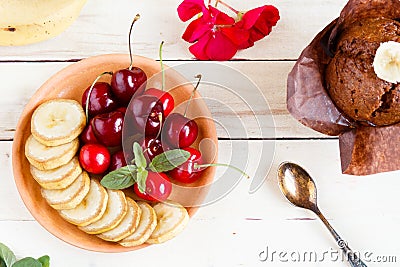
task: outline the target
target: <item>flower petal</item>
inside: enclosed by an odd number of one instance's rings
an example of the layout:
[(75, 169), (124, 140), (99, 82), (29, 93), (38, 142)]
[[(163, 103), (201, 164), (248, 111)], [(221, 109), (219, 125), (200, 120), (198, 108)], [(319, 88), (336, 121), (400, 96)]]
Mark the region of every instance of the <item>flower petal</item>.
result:
[(255, 24), (261, 15), (264, 9), (264, 6), (262, 6), (248, 11), (243, 15), (241, 21), (240, 19), (241, 25), (241, 27), (248, 30), (252, 28)]
[(204, 3), (204, 0), (184, 0), (178, 7), (177, 9), (179, 18), (184, 22), (189, 20), (196, 15), (202, 12), (207, 13), (208, 11)]
[(233, 26), (235, 27), (225, 27), (220, 29), (220, 31), (234, 43), (234, 44), (239, 45), (245, 42), (249, 39), (250, 33), (249, 35), (249, 31)]
[(185, 31), (182, 37), (185, 41), (192, 43), (196, 41), (206, 33), (207, 31), (211, 30), (212, 25), (208, 24), (209, 23), (204, 22), (203, 17), (201, 17), (197, 19), (192, 21), (188, 26)]
[(270, 27), (262, 30), (261, 31), (257, 25), (251, 29), (250, 32), (250, 39), (254, 42), (255, 42), (262, 39), (272, 31), (272, 28)]
[(238, 46), (238, 50), (246, 49), (250, 47), (254, 46), (254, 40), (253, 42), (251, 38), (248, 38), (247, 40), (239, 45)]
[(248, 11), (242, 16), (241, 23), (242, 23), (241, 27), (245, 29), (250, 29), (256, 25), (259, 25), (259, 28), (265, 30), (266, 28), (265, 26), (271, 27), (276, 25), (277, 21), (280, 19), (279, 14), (279, 12), (277, 8), (271, 5), (265, 5)]
[(209, 5), (208, 8), (210, 12), (210, 14), (213, 18), (213, 19), (212, 23), (218, 25), (232, 25), (235, 23), (235, 19), (231, 17), (225, 13)]
[(206, 48), (205, 53), (207, 54), (208, 58), (212, 60), (223, 61), (231, 59), (236, 53), (237, 51), (237, 46), (227, 37), (220, 31), (215, 31), (211, 36), (205, 48)]
[(249, 34), (249, 38), (241, 44), (239, 45), (239, 49), (245, 49), (254, 45), (254, 42), (258, 41), (266, 36), (272, 31), (272, 27), (276, 25), (277, 22), (280, 18), (278, 9), (271, 5), (265, 5), (260, 7), (253, 9), (245, 13), (240, 21), (236, 23), (236, 26), (243, 29), (248, 30)]
[(210, 59), (206, 53), (205, 50), (211, 36), (211, 33), (206, 33), (208, 34), (203, 35), (197, 42), (189, 47), (189, 51), (198, 59), (201, 60), (208, 60)]

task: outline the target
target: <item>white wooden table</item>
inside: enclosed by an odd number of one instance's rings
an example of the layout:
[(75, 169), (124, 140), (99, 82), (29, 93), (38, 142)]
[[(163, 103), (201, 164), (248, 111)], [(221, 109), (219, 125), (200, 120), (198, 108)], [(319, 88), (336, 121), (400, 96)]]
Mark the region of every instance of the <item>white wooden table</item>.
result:
[[(341, 174), (337, 139), (319, 134), (303, 126), (291, 117), (286, 110), (286, 81), (287, 75), (301, 51), (321, 29), (337, 16), (345, 4), (346, 0), (271, 0), (266, 2), (274, 5), (280, 10), (281, 18), (271, 35), (258, 43), (252, 48), (239, 52), (233, 61), (222, 63), (238, 70), (249, 77), (261, 90), (268, 102), (275, 122), (275, 128), (262, 134), (255, 130), (257, 125), (250, 125), (246, 136), (226, 136), (223, 131), (219, 131), (219, 162), (229, 162), (232, 154), (240, 155), (241, 151), (230, 151), (234, 142), (245, 142), (249, 149), (246, 171), (253, 177), (257, 170), (269, 171), (266, 180), (254, 194), (249, 194), (250, 180), (243, 180), (224, 198), (199, 210), (183, 233), (169, 242), (137, 251), (118, 254), (105, 254), (86, 251), (67, 244), (50, 234), (35, 221), (22, 203), (13, 179), (11, 156), (11, 148), (17, 120), (26, 103), (43, 82), (59, 70), (77, 60), (95, 55), (127, 52), (127, 29), (134, 14), (140, 13), (142, 17), (134, 31), (133, 53), (158, 59), (158, 46), (161, 40), (165, 40), (164, 55), (167, 64), (174, 65), (193, 60), (185, 42), (180, 37), (187, 24), (178, 21), (176, 9), (181, 0), (115, 1), (89, 0), (77, 21), (58, 37), (38, 44), (20, 47), (0, 47), (0, 165), (0, 241), (6, 244), (16, 252), (18, 258), (29, 256), (38, 257), (47, 253), (51, 258), (51, 266), (81, 266), (85, 267), (118, 266), (347, 266), (340, 260), (334, 262), (337, 246), (322, 224), (312, 213), (292, 206), (284, 199), (277, 185), (276, 170), (280, 162), (289, 160), (303, 165), (315, 179), (318, 189), (319, 206), (328, 219), (353, 249), (370, 256), (366, 261), (368, 266), (398, 266), (400, 261), (400, 242), (398, 197), (400, 190), (399, 172), (388, 173), (363, 177), (354, 177)], [(269, 162), (260, 162), (256, 152), (260, 145), (275, 145), (275, 153), (271, 168)], [(260, 0), (250, 1), (228, 0), (231, 4), (239, 9), (252, 8), (266, 3)], [(210, 111), (217, 120), (225, 117), (224, 112), (213, 106)], [(398, 263), (377, 263), (379, 256), (396, 256), (389, 259)], [(237, 111), (243, 121), (250, 115), (238, 104)], [(220, 97), (204, 86), (201, 94), (216, 98)], [(311, 253), (318, 253), (317, 262), (307, 260)], [(270, 254), (266, 261), (260, 261), (260, 255), (265, 258), (267, 247)], [(298, 262), (297, 256), (303, 257), (306, 252), (306, 261)], [(223, 175), (225, 170), (219, 169), (216, 177)], [(272, 260), (272, 251), (276, 251)]]

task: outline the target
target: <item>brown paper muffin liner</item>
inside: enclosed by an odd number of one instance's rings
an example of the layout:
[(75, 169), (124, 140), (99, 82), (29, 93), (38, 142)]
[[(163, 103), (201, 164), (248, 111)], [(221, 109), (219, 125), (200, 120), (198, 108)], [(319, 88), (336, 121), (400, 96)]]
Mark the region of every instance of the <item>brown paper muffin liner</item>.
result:
[(327, 92), (325, 86), (325, 69), (334, 51), (336, 37), (348, 26), (360, 19), (368, 17), (382, 17), (400, 20), (400, 0), (350, 0), (341, 12), (340, 16), (319, 33), (309, 45), (304, 49), (288, 77), (287, 86), (287, 107), (290, 113), (301, 123), (321, 133), (333, 136), (339, 136), (339, 140), (342, 172), (346, 174), (357, 175), (366, 175), (396, 170), (400, 170), (400, 124), (382, 127), (363, 126), (349, 119), (337, 108)]

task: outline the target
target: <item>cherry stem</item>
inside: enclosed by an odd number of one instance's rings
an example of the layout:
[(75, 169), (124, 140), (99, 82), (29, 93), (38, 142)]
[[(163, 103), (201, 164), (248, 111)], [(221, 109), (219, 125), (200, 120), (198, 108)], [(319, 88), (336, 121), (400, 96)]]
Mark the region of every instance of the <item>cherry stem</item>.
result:
[(92, 84), (88, 92), (85, 109), (86, 119), (87, 125), (89, 122), (89, 107), (90, 97), (92, 92), (95, 85), (101, 77), (107, 74), (112, 76), (113, 74), (113, 72), (104, 72), (97, 76), (97, 77)]
[(164, 66), (162, 58), (162, 50), (164, 42), (163, 40), (160, 44), (159, 51), (159, 57), (161, 66), (162, 78), (162, 91), (166, 90), (165, 89), (165, 75)]
[(162, 126), (163, 114), (159, 114), (158, 117), (158, 118), (160, 122), (160, 126), (157, 134), (156, 139), (161, 135), (162, 130)]
[(131, 44), (131, 37), (133, 26), (135, 23), (140, 17), (140, 16), (138, 13), (133, 20), (130, 27), (128, 39), (129, 52), (130, 56), (130, 65), (128, 69), (131, 70), (132, 70), (133, 66), (133, 60)]
[(186, 116), (188, 109), (189, 106), (199, 85), (202, 78), (202, 75), (200, 74), (198, 74), (194, 77), (198, 79), (197, 83), (193, 91), (192, 92), (185, 109), (183, 116), (186, 117)]
[(208, 1), (208, 6), (211, 5), (211, 0)]
[(237, 14), (240, 12), (238, 11), (226, 3), (220, 0), (217, 0), (216, 3), (215, 7), (217, 7), (217, 4), (220, 3), (222, 5), (226, 7), (230, 10), (236, 14)]
[(209, 167), (213, 166), (220, 167), (226, 167), (231, 168), (237, 171), (247, 178), (248, 180), (250, 177), (250, 176), (240, 169), (234, 166), (227, 164), (219, 163), (201, 164), (195, 163), (194, 166), (195, 169), (197, 169)]

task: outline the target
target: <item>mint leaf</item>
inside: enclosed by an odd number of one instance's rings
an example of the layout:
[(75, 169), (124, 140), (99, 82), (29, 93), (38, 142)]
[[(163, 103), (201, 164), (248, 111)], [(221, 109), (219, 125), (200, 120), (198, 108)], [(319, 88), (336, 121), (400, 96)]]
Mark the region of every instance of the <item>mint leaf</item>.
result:
[(139, 169), (137, 173), (137, 180), (138, 188), (141, 193), (144, 193), (146, 189), (146, 182), (148, 175), (148, 171), (144, 169)]
[(6, 267), (11, 267), (16, 261), (16, 257), (12, 251), (5, 245), (1, 243), (0, 244), (0, 259), (2, 259)]
[(0, 267), (7, 267), (3, 259), (0, 258)]
[(166, 172), (171, 170), (182, 164), (188, 160), (190, 156), (190, 154), (188, 151), (180, 149), (173, 149), (175, 150), (170, 150), (162, 153), (153, 158), (153, 159), (149, 166), (151, 171), (156, 172)]
[(11, 266), (14, 267), (42, 267), (42, 263), (37, 260), (31, 257), (26, 257), (16, 262)]
[(131, 186), (136, 182), (137, 178), (137, 167), (133, 165), (128, 165), (113, 171), (109, 173), (103, 177), (100, 183), (106, 188), (111, 189), (123, 189), (127, 188)]
[(38, 257), (38, 261), (42, 264), (42, 267), (50, 267), (50, 257), (47, 255), (45, 255), (39, 258)]
[(135, 162), (136, 166), (140, 169), (144, 169), (147, 167), (147, 163), (142, 150), (141, 146), (136, 142), (133, 145), (133, 149)]

